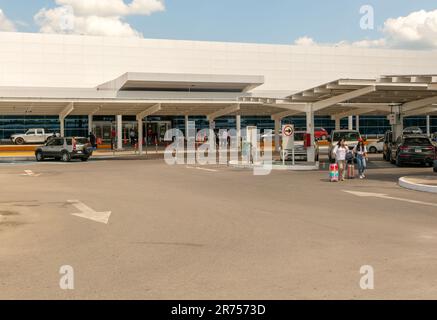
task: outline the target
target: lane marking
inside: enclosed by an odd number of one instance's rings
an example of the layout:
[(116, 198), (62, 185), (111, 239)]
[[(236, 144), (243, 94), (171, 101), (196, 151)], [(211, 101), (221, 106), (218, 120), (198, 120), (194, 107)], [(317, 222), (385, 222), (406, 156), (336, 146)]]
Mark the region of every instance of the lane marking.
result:
[(101, 212), (97, 212), (80, 201), (78, 200), (68, 200), (67, 202), (71, 204), (75, 207), (80, 211), (82, 212), (78, 213), (73, 213), (72, 215), (83, 218), (91, 220), (97, 222), (105, 224), (108, 224), (111, 213), (111, 211)]
[(218, 170), (205, 168), (197, 167), (185, 167), (188, 169), (194, 169), (203, 171), (212, 172), (218, 172)]
[(407, 199), (396, 197), (392, 197), (388, 195), (385, 194), (375, 193), (359, 192), (343, 190), (343, 192), (351, 194), (360, 197), (371, 197), (383, 199), (400, 201), (415, 204), (437, 207), (437, 203), (424, 202), (415, 200)]
[(26, 176), (37, 177), (41, 175), (42, 174), (36, 174), (31, 170), (24, 170), (25, 173), (20, 175)]

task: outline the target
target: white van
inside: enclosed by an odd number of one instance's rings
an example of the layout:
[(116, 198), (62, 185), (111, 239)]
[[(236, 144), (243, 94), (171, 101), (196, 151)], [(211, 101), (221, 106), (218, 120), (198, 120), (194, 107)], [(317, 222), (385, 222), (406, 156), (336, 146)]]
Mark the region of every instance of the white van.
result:
[(330, 142), (328, 154), (329, 159), (332, 163), (333, 159), (334, 155), (333, 156), (333, 151), (335, 147), (341, 139), (345, 139), (346, 143), (351, 151), (358, 143), (361, 138), (360, 132), (356, 130), (333, 130), (328, 140)]

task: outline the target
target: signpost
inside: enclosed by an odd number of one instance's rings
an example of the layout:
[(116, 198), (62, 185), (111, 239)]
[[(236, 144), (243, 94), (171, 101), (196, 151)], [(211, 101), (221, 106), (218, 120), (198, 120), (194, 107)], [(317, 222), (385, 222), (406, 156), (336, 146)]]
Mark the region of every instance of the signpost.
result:
[(295, 165), (295, 153), (294, 138), (295, 128), (294, 130), (294, 125), (288, 125), (290, 124), (286, 125), (283, 125), (282, 130), (282, 155), (283, 165), (285, 165), (285, 157), (287, 149), (292, 151), (292, 164)]
[(257, 137), (258, 131), (256, 126), (247, 126), (246, 129), (246, 148), (248, 159), (248, 163), (252, 163), (257, 160), (254, 156), (254, 150), (257, 150), (257, 145), (258, 141)]

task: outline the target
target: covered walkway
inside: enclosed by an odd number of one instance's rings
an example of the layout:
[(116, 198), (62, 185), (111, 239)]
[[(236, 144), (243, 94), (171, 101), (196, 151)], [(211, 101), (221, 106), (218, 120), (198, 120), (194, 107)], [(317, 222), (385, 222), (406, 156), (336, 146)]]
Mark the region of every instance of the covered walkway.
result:
[[(122, 149), (121, 126), (123, 116), (135, 116), (138, 123), (138, 139), (143, 142), (143, 121), (148, 116), (184, 116), (187, 129), (189, 116), (205, 116), (209, 120), (211, 129), (215, 119), (226, 116), (236, 116), (237, 134), (241, 135), (241, 116), (270, 116), (275, 122), (275, 147), (279, 147), (281, 120), (287, 117), (306, 114), (307, 131), (311, 136), (314, 145), (314, 115), (327, 115), (334, 119), (338, 130), (342, 118), (349, 117), (349, 129), (353, 128), (353, 115), (358, 119), (360, 115), (388, 115), (392, 121), (394, 136), (401, 135), (403, 128), (403, 118), (414, 115), (427, 115), (429, 129), (429, 116), (437, 114), (437, 75), (403, 75), (383, 76), (378, 79), (340, 79), (290, 95), (282, 99), (253, 96), (250, 91), (264, 83), (264, 76), (153, 74), (127, 73), (118, 78), (94, 88), (34, 88), (6, 87), (0, 88), (0, 115), (59, 115), (61, 136), (65, 133), (65, 118), (72, 115), (88, 116), (90, 132), (94, 115), (116, 116), (117, 123), (118, 149)], [(308, 152), (308, 162), (314, 162), (314, 147), (309, 147)], [(359, 130), (358, 121), (355, 128)], [(139, 148), (142, 154), (142, 144)]]

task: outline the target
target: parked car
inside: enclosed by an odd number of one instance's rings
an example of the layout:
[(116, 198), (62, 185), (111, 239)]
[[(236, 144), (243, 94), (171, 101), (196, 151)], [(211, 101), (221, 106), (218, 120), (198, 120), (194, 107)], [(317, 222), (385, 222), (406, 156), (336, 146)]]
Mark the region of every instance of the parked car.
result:
[[(307, 150), (304, 145), (304, 141), (306, 133), (305, 131), (297, 131), (294, 135), (294, 142), (295, 150), (294, 148), (295, 160), (298, 161), (307, 161)], [(292, 157), (293, 153), (292, 150), (284, 150), (281, 154), (281, 159), (282, 161), (284, 157), (286, 161), (292, 161)], [(317, 143), (317, 141), (314, 146), (315, 148), (315, 161), (319, 161), (319, 147)]]
[(355, 130), (334, 130), (333, 132), (332, 130), (330, 137), (329, 136), (328, 140), (330, 143), (328, 153), (329, 161), (333, 163), (333, 151), (335, 147), (341, 139), (345, 139), (346, 143), (351, 151), (358, 143), (361, 138), (359, 131)]
[(68, 137), (66, 138), (54, 138), (49, 141), (43, 146), (38, 148), (35, 152), (35, 156), (37, 161), (42, 161), (48, 158), (52, 158), (56, 160), (61, 160), (64, 162), (68, 162), (73, 159), (79, 159), (83, 161), (87, 161), (91, 157), (93, 152), (93, 148), (89, 142), (87, 138), (76, 138)]
[(423, 134), (423, 132), (421, 128), (417, 127), (408, 127), (403, 130), (403, 135), (412, 134)]
[(318, 127), (320, 128), (315, 128), (314, 133), (316, 141), (317, 140), (327, 140), (327, 139), (329, 135), (328, 131), (326, 129), (322, 128)]
[(387, 131), (384, 136), (383, 145), (383, 159), (387, 161), (390, 161), (391, 159), (391, 146), (393, 138), (393, 134), (392, 131)]
[(24, 134), (15, 134), (10, 137), (12, 143), (19, 145), (28, 144), (28, 143), (37, 144), (45, 143), (49, 140), (55, 136), (55, 134), (46, 132), (46, 130), (41, 128), (37, 128), (35, 129), (30, 129)]
[(383, 152), (384, 148), (384, 138), (380, 138), (379, 140), (372, 142), (368, 143), (367, 145), (367, 149), (369, 153), (378, 153)]
[(436, 147), (432, 143), (429, 137), (425, 135), (404, 135), (399, 137), (396, 141), (392, 143), (391, 150), (391, 162), (396, 163), (397, 167), (407, 163), (423, 164), (432, 166), (436, 157)]

